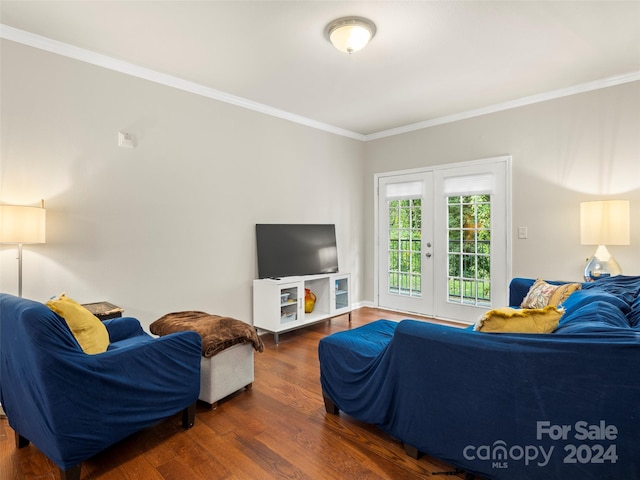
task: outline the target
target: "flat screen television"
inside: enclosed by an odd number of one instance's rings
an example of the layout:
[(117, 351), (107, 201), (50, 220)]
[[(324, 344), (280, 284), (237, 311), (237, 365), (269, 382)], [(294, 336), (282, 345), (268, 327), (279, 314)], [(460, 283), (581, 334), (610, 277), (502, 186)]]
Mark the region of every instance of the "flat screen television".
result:
[(335, 225), (331, 224), (256, 224), (256, 235), (259, 278), (276, 278), (338, 272), (338, 264)]

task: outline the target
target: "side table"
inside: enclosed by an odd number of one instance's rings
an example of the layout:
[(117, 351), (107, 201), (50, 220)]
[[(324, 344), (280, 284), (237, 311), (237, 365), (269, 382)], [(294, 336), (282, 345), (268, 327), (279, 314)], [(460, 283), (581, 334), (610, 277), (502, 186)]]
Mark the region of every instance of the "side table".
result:
[(102, 321), (114, 318), (121, 317), (124, 311), (124, 309), (111, 303), (104, 301), (84, 304), (81, 305), (88, 310), (100, 320)]

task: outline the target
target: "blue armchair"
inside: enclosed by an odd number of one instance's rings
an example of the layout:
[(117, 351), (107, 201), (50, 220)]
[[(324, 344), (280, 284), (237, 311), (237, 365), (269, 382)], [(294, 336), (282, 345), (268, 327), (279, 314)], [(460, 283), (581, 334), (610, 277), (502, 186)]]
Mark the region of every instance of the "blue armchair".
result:
[(193, 425), (200, 380), (201, 340), (196, 332), (182, 332), (155, 339), (144, 332), (136, 319), (124, 317), (105, 321), (110, 343), (107, 352), (93, 355), (85, 354), (71, 332), (64, 319), (41, 303), (0, 293), (0, 399), (10, 425), (16, 433), (16, 445), (20, 448), (31, 442), (59, 467), (62, 479), (79, 479), (81, 463), (112, 444), (167, 417), (183, 411), (183, 425), (186, 429)]

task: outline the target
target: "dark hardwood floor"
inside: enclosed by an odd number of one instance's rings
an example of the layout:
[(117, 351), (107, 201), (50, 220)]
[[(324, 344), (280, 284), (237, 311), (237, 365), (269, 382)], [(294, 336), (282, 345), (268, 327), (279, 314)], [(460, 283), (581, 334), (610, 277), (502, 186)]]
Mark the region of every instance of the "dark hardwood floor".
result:
[[(326, 414), (321, 394), (317, 346), (319, 340), (330, 333), (356, 327), (379, 318), (402, 319), (410, 316), (369, 308), (362, 308), (353, 312), (351, 325), (346, 315), (293, 332), (281, 334), (279, 346), (274, 344), (272, 335), (264, 334), (265, 352), (255, 355), (255, 381), (251, 390), (236, 393), (220, 403), (216, 409), (210, 410), (203, 404), (198, 404), (195, 426), (189, 430), (182, 430), (179, 414), (127, 438), (83, 463), (82, 480), (133, 480), (312, 479), (391, 479), (395, 480), (422, 479), (444, 480), (464, 477), (460, 474), (432, 474), (436, 472), (452, 472), (454, 467), (426, 456), (416, 461), (405, 454), (402, 444), (371, 425), (363, 424), (342, 413), (337, 416)], [(58, 468), (33, 445), (18, 450), (15, 446), (14, 433), (4, 417), (0, 422), (0, 480), (58, 479)]]

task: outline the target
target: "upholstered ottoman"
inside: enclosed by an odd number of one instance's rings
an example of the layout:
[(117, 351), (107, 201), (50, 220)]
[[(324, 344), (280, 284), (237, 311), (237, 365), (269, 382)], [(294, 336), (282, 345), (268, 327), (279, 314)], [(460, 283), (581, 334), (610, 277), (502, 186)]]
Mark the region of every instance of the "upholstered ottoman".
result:
[(239, 320), (198, 311), (182, 311), (165, 315), (149, 325), (151, 333), (161, 336), (185, 330), (197, 331), (202, 339), (202, 351), (199, 400), (215, 406), (219, 400), (243, 388), (250, 389), (254, 379), (254, 350), (262, 352), (264, 348), (262, 341), (252, 326)]

